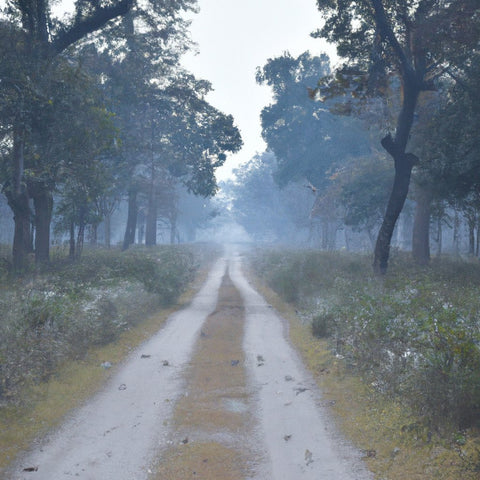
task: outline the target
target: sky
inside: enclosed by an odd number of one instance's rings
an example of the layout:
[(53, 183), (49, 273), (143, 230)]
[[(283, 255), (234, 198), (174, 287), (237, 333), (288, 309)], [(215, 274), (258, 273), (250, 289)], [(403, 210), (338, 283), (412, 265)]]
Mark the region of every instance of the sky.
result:
[(201, 11), (193, 17), (191, 28), (192, 39), (198, 44), (199, 53), (186, 55), (182, 64), (198, 77), (212, 82), (214, 91), (206, 98), (211, 104), (225, 113), (233, 115), (236, 126), (240, 129), (244, 143), (243, 149), (235, 155), (230, 155), (225, 165), (217, 171), (217, 179), (222, 180), (231, 177), (233, 168), (249, 160), (256, 154), (265, 151), (265, 145), (261, 137), (260, 113), (263, 107), (271, 102), (270, 88), (256, 84), (255, 79), (256, 68), (265, 64), (267, 60), (282, 55), (286, 50), (296, 57), (308, 49), (314, 56), (324, 52), (331, 53), (333, 49), (321, 40), (311, 38), (310, 33), (321, 26), (322, 20), (314, 0), (197, 0)]

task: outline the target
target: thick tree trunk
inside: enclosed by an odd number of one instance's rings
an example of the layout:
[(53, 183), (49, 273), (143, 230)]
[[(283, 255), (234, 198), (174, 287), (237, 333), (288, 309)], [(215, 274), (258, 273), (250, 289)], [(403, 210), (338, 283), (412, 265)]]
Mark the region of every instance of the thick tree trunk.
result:
[(473, 209), (468, 209), (466, 213), (464, 214), (466, 221), (468, 229), (468, 237), (469, 241), (468, 248), (468, 252), (469, 256), (475, 256), (476, 250), (476, 238), (475, 234), (477, 229), (478, 217), (477, 212)]
[(415, 261), (418, 265), (427, 265), (430, 261), (430, 239), (429, 235), (430, 229), (430, 216), (431, 194), (429, 190), (418, 186), (417, 193), (417, 201), (414, 221), (412, 241), (412, 254)]
[(410, 153), (406, 153), (406, 148), (412, 125), (418, 97), (420, 90), (415, 79), (408, 77), (404, 79), (402, 108), (399, 115), (394, 139), (389, 135), (382, 139), (382, 145), (392, 157), (394, 161), (395, 173), (393, 185), (384, 218), (376, 241), (373, 266), (375, 273), (384, 275), (387, 271), (392, 235), (399, 216), (402, 210), (408, 193), (412, 169), (418, 161), (417, 157)]
[(24, 193), (12, 199), (9, 198), (8, 203), (13, 212), (14, 220), (14, 234), (12, 251), (13, 263), (13, 267), (14, 271), (20, 271), (26, 267), (27, 254), (31, 252), (31, 233), (30, 210), (28, 196)]
[(130, 189), (128, 196), (128, 208), (127, 221), (122, 250), (127, 250), (130, 245), (134, 244), (135, 240), (135, 235), (136, 231), (138, 214), (137, 195), (137, 189)]
[(12, 153), (13, 175), (12, 182), (4, 191), (9, 205), (13, 213), (14, 221), (14, 235), (12, 253), (14, 271), (21, 271), (26, 265), (27, 254), (32, 251), (31, 232), (31, 213), (30, 202), (24, 179), (24, 154), (25, 134), (24, 127), (20, 121), (14, 126), (13, 133), (13, 146)]
[(404, 205), (408, 192), (412, 168), (414, 166), (404, 159), (395, 159), (395, 172), (394, 181), (391, 194), (388, 202), (386, 212), (379, 232), (377, 237), (374, 254), (374, 271), (379, 274), (385, 274), (387, 270), (392, 236), (396, 223)]
[(49, 263), (50, 233), (50, 228), (53, 204), (53, 199), (51, 194), (46, 190), (40, 189), (33, 198), (35, 213), (35, 260), (37, 264), (45, 263)]

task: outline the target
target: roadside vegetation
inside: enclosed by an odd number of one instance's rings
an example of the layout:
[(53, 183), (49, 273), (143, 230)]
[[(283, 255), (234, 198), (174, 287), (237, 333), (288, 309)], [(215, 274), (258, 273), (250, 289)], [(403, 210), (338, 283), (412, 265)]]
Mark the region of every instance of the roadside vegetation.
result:
[(117, 250), (87, 250), (82, 258), (72, 263), (58, 258), (42, 273), (33, 271), (19, 277), (11, 277), (6, 270), (1, 280), (0, 311), (0, 405), (23, 402), (21, 395), (24, 385), (46, 381), (64, 361), (71, 359), (82, 359), (90, 347), (105, 345), (118, 339), (120, 334), (144, 320), (145, 316), (164, 306), (172, 304), (187, 287), (198, 267), (198, 257), (191, 248), (165, 246), (152, 249), (134, 249), (122, 253)]
[(147, 249), (139, 247), (122, 253), (118, 250), (86, 250), (82, 258), (72, 263), (59, 251), (54, 252), (54, 260), (41, 272), (34, 266), (22, 276), (11, 276), (7, 268), (2, 272), (0, 300), (0, 429), (0, 472), (37, 436), (57, 424), (66, 413), (95, 392), (130, 351), (157, 331), (171, 312), (187, 300), (193, 280), (217, 254), (214, 247), (174, 246), (161, 246)]
[(478, 293), (480, 282), (480, 267), (476, 261), (444, 258), (433, 261), (429, 268), (416, 268), (406, 255), (396, 253), (392, 258), (389, 274), (381, 280), (372, 273), (371, 257), (340, 252), (327, 252), (271, 249), (257, 251), (251, 265), (255, 274), (284, 301), (288, 302), (295, 313), (292, 317), (291, 334), (317, 378), (345, 430), (364, 451), (370, 467), (381, 479), (419, 478), (468, 479), (478, 478), (480, 466), (480, 300)]

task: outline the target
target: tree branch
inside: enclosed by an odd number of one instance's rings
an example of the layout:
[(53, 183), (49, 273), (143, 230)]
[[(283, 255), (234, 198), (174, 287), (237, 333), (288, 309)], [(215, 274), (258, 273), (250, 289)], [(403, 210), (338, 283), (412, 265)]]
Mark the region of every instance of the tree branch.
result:
[(51, 44), (55, 53), (60, 53), (79, 40), (89, 34), (101, 28), (109, 21), (119, 16), (125, 15), (132, 7), (134, 0), (120, 0), (117, 4), (106, 7), (99, 7), (90, 16), (80, 20), (75, 21), (69, 28), (59, 32), (53, 40)]
[(378, 30), (381, 36), (387, 40), (393, 50), (395, 55), (398, 59), (402, 68), (404, 74), (410, 78), (415, 78), (414, 68), (408, 60), (407, 56), (394, 33), (392, 28), (388, 22), (382, 0), (371, 0), (375, 13), (375, 19)]
[(382, 146), (394, 159), (397, 153), (397, 149), (392, 137), (390, 133), (388, 133), (381, 141)]

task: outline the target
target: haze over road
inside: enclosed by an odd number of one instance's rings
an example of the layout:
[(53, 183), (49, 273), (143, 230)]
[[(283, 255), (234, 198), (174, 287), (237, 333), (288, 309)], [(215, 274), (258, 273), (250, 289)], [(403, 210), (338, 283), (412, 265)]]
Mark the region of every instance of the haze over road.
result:
[[(362, 480), (372, 478), (363, 465), (358, 452), (342, 442), (328, 417), (319, 391), (286, 338), (286, 324), (245, 279), (241, 265), (241, 254), (229, 248), (212, 268), (204, 285), (187, 308), (174, 314), (159, 332), (129, 357), (100, 392), (68, 418), (63, 426), (38, 443), (11, 471), (11, 479), (57, 480), (72, 477), (93, 480), (136, 480), (154, 478), (204, 478), (220, 480), (242, 478), (273, 480), (322, 479)], [(23, 467), (38, 466), (37, 472), (23, 472)], [(194, 456), (197, 451), (203, 452), (198, 463)], [(222, 453), (224, 461), (213, 463)]]

